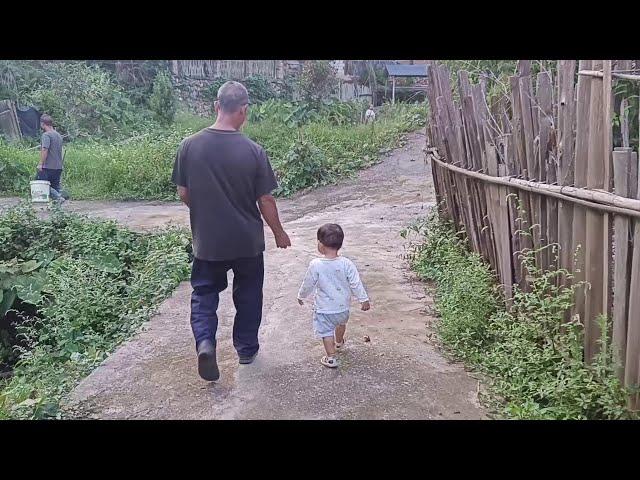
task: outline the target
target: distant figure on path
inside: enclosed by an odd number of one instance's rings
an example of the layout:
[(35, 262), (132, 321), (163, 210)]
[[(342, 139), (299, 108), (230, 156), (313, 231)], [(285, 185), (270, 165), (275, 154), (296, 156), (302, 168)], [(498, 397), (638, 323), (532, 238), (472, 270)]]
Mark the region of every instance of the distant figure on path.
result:
[(376, 115), (372, 105), (371, 104), (365, 114), (365, 124), (373, 123), (375, 121)]
[(53, 200), (61, 202), (66, 200), (60, 195), (61, 189), (60, 185), (63, 168), (63, 156), (62, 149), (63, 141), (62, 137), (53, 127), (53, 121), (51, 116), (45, 114), (40, 117), (40, 126), (44, 132), (41, 138), (41, 142), (40, 161), (37, 167), (38, 172), (36, 179), (50, 182), (50, 194)]
[(195, 338), (199, 373), (204, 380), (215, 381), (220, 377), (216, 354), (217, 311), (220, 292), (227, 288), (227, 270), (233, 270), (233, 299), (236, 311), (233, 329), (233, 344), (238, 354), (240, 364), (250, 364), (259, 351), (258, 332), (262, 316), (265, 241), (262, 215), (274, 234), (277, 247), (285, 249), (292, 244), (280, 221), (275, 199), (271, 194), (278, 185), (266, 153), (262, 147), (248, 138), (240, 131), (246, 120), (249, 103), (248, 91), (241, 83), (230, 81), (220, 87), (215, 104), (217, 119), (213, 126), (206, 128), (182, 141), (177, 152), (172, 179), (177, 186), (180, 198), (189, 207), (194, 255), (191, 279), (193, 290), (191, 301), (191, 326)]

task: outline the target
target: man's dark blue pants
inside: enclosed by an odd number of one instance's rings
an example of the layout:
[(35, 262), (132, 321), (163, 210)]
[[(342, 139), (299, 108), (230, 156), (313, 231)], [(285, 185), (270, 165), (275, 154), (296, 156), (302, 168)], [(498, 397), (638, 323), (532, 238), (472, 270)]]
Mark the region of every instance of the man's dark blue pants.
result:
[(243, 258), (227, 261), (207, 261), (194, 258), (192, 269), (191, 282), (193, 289), (191, 301), (191, 327), (197, 344), (204, 339), (210, 339), (216, 345), (216, 335), (218, 323), (217, 310), (219, 303), (219, 293), (228, 288), (227, 273), (231, 269), (234, 275), (233, 282), (233, 299), (236, 310), (236, 314), (233, 326), (233, 344), (239, 356), (251, 356), (259, 350), (258, 331), (261, 323), (263, 295), (264, 265), (263, 254), (258, 256), (250, 258)]

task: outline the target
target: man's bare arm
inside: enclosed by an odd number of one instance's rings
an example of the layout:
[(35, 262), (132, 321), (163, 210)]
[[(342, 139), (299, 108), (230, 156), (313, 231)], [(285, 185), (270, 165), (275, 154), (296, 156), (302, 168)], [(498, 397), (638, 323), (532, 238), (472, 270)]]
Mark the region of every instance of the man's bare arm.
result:
[(40, 170), (43, 168), (48, 155), (48, 149), (46, 148), (41, 148), (40, 155), (40, 162), (38, 165), (38, 169)]
[(258, 206), (262, 215), (274, 234), (276, 245), (280, 248), (286, 248), (291, 246), (291, 242), (280, 221), (275, 198), (271, 194), (261, 196), (258, 200)]
[(177, 186), (178, 194), (182, 202), (188, 207), (190, 206), (189, 201), (188, 189), (187, 188), (182, 186)]

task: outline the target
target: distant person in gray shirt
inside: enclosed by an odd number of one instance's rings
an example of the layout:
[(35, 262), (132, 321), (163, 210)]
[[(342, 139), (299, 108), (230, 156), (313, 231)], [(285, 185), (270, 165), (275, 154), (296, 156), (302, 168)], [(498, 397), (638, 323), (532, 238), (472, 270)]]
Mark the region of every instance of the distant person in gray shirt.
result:
[(51, 197), (55, 200), (63, 202), (65, 200), (60, 193), (60, 182), (63, 168), (62, 137), (53, 127), (53, 121), (51, 116), (45, 114), (41, 116), (40, 125), (44, 132), (41, 138), (41, 146), (40, 161), (38, 165), (38, 180), (50, 181), (50, 191)]

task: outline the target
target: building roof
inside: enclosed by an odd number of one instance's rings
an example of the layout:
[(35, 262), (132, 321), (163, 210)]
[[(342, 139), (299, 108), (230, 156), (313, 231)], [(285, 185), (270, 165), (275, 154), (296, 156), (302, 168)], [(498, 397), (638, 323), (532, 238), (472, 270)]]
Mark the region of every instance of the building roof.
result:
[(389, 76), (402, 77), (427, 77), (427, 69), (425, 64), (406, 65), (398, 64), (386, 64), (385, 67), (389, 75)]

